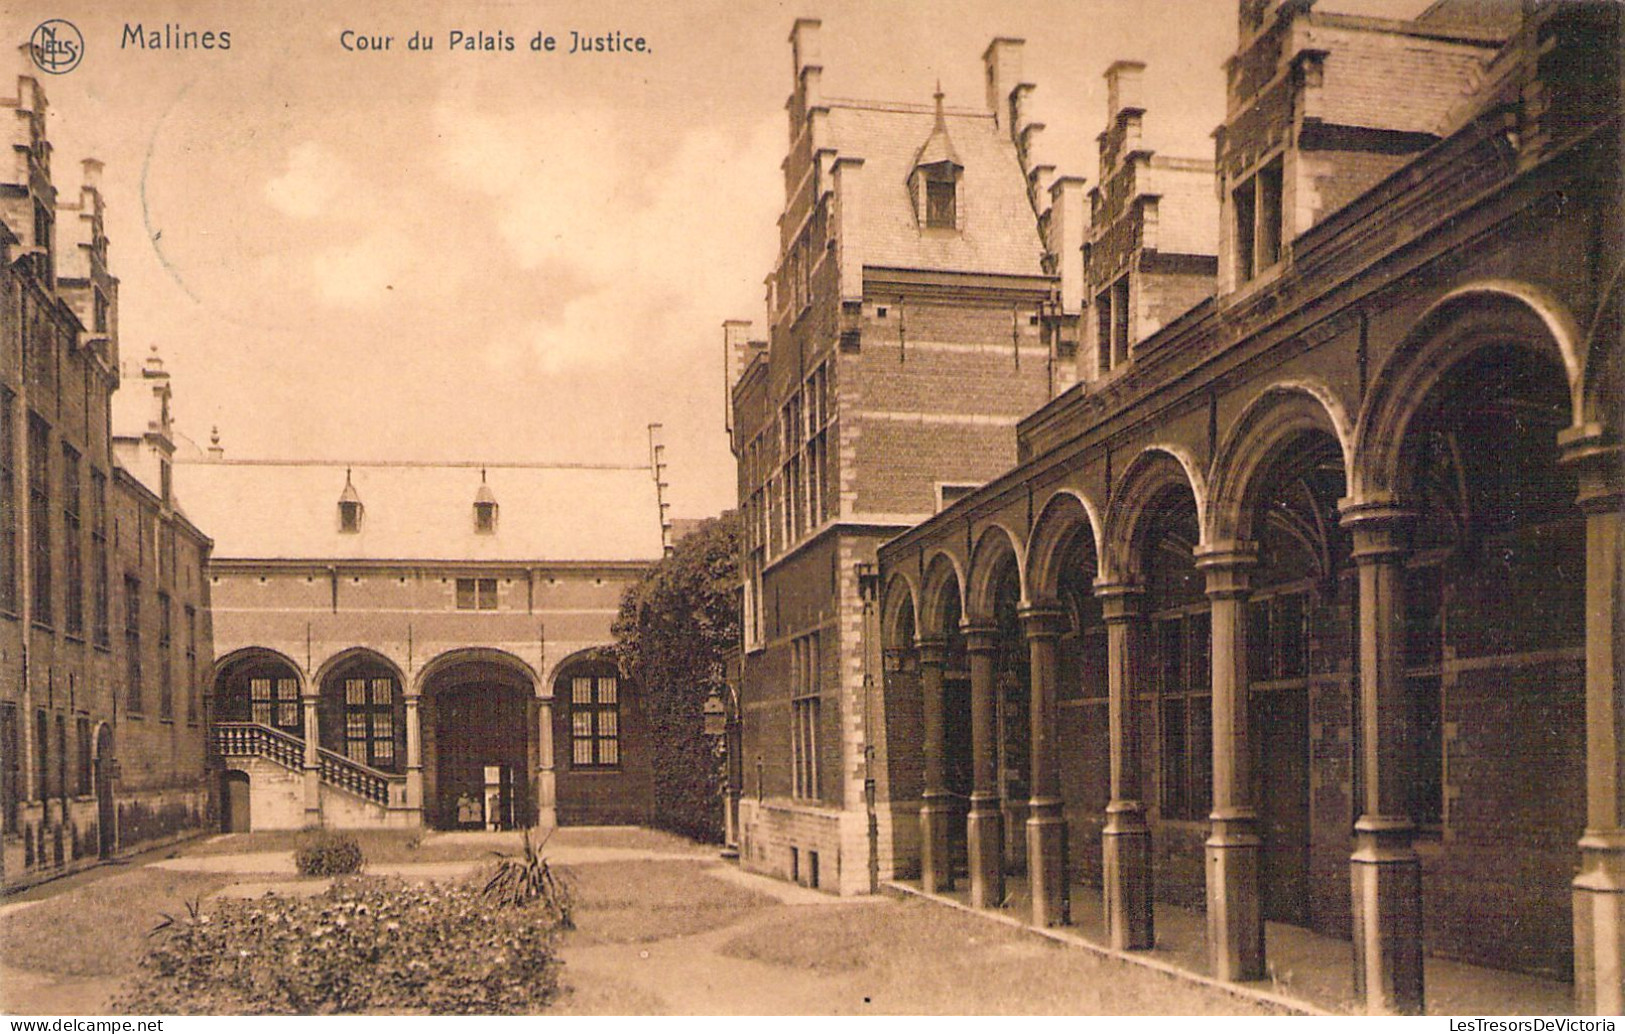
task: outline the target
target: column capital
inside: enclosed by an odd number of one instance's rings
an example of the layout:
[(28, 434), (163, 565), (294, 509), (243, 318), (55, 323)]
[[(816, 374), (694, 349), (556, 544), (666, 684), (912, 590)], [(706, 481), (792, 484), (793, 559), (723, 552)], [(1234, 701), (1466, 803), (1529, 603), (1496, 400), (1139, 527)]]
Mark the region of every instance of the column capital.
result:
[(1255, 542), (1237, 539), (1217, 542), (1196, 553), (1194, 566), (1206, 574), (1206, 594), (1211, 598), (1218, 599), (1245, 597), (1249, 593), (1251, 569), (1258, 563), (1258, 548)]
[(1353, 541), (1352, 557), (1359, 565), (1397, 559), (1409, 552), (1408, 536), (1416, 515), (1399, 504), (1391, 494), (1383, 493), (1360, 499), (1339, 500), (1340, 524), (1352, 533)]
[(1579, 480), (1578, 504), (1585, 513), (1618, 512), (1625, 503), (1625, 472), (1620, 468), (1625, 456), (1625, 447), (1616, 434), (1595, 423), (1589, 423), (1566, 429), (1558, 434), (1559, 463), (1574, 470)]
[(1067, 617), (1065, 609), (1054, 603), (1043, 603), (1023, 607), (1017, 612), (1027, 640), (1057, 638), (1063, 631)]
[(935, 665), (939, 666), (945, 663), (946, 657), (946, 638), (942, 636), (924, 636), (916, 638), (914, 646), (917, 652), (920, 665)]
[(964, 622), (961, 626), (961, 631), (966, 640), (967, 653), (991, 653), (996, 651), (998, 626), (990, 622)]
[(1098, 579), (1094, 584), (1094, 596), (1101, 602), (1104, 620), (1109, 624), (1126, 622), (1140, 617), (1144, 609), (1145, 590), (1143, 585), (1125, 581), (1114, 582)]

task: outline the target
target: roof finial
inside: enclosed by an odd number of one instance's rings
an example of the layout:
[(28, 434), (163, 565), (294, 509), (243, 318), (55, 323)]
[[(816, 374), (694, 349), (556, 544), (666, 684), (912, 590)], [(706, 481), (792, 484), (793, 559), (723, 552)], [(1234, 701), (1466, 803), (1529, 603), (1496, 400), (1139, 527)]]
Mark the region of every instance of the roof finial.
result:
[(939, 77), (937, 80), (934, 96), (935, 102), (935, 110), (936, 118), (939, 124), (943, 123), (944, 117), (943, 103), (945, 95), (943, 91)]

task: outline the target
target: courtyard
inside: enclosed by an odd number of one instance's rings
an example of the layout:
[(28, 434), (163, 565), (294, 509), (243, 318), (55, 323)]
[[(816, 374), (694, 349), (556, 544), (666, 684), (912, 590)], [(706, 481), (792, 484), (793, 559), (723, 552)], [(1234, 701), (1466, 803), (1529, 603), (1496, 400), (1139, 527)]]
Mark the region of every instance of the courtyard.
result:
[[(1270, 1006), (1035, 936), (1027, 932), (914, 897), (841, 898), (740, 872), (711, 848), (640, 828), (561, 828), (547, 842), (546, 853), (573, 881), (577, 893), (576, 928), (560, 940), (564, 991), (551, 1010), (562, 1015), (676, 1014), (1266, 1014)], [(0, 904), (0, 1010), (10, 1014), (93, 1014), (104, 1010), (135, 970), (150, 931), (168, 915), (183, 914), (188, 901), (318, 893), (330, 881), (297, 876), (292, 855), (301, 835), (268, 833), (216, 836), (33, 888)], [(421, 834), (391, 831), (360, 835), (369, 873), (419, 880), (456, 879), (490, 862), (493, 851), (517, 850), (518, 837), (498, 834)]]

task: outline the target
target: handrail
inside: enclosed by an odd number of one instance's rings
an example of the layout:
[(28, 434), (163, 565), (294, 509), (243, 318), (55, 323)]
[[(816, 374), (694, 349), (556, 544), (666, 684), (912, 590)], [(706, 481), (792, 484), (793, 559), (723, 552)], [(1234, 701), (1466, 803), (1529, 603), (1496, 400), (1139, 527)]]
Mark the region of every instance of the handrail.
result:
[(223, 756), (262, 756), (292, 770), (300, 770), (303, 765), (304, 743), (299, 738), (269, 726), (251, 722), (218, 722), (212, 727), (216, 752)]
[(395, 777), (325, 748), (318, 748), (319, 767), (322, 780), (340, 788), (381, 804), (387, 805), (389, 801), (389, 784)]
[[(304, 768), (305, 746), (304, 740), (278, 729), (256, 722), (217, 722), (212, 726), (216, 754), (228, 757), (254, 756), (263, 757), (295, 772)], [(391, 783), (404, 781), (404, 777), (378, 770), (331, 750), (318, 747), (317, 755), (320, 778), (324, 782), (380, 804), (389, 805)]]

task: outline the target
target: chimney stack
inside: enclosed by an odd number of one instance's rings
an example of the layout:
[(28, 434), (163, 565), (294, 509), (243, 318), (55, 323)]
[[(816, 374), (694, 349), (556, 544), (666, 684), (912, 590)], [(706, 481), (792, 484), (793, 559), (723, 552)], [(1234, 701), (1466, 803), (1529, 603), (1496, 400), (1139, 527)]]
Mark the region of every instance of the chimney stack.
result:
[(84, 187), (99, 192), (104, 163), (96, 158), (86, 158), (81, 161), (82, 171), (82, 183)]
[(1123, 112), (1141, 113), (1144, 109), (1141, 93), (1141, 81), (1146, 65), (1142, 61), (1120, 60), (1113, 63), (1106, 71), (1107, 88), (1108, 124), (1114, 123)]
[(994, 114), (997, 125), (1008, 133), (1013, 132), (1011, 95), (1024, 81), (1022, 77), (1022, 51), (1025, 41), (1019, 38), (997, 37), (989, 44), (983, 55), (988, 110)]

